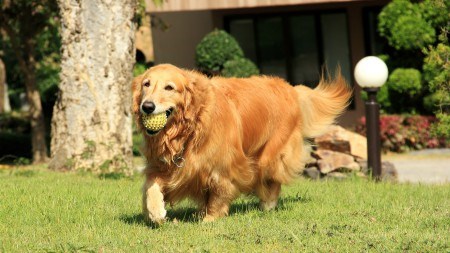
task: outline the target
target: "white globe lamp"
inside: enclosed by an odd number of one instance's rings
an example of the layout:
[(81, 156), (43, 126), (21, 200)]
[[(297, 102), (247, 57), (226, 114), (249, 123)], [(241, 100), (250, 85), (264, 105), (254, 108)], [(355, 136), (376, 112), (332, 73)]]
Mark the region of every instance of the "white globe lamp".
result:
[(373, 56), (367, 56), (360, 60), (355, 67), (354, 72), (355, 81), (368, 93), (368, 99), (365, 103), (366, 113), (366, 128), (368, 160), (368, 166), (372, 173), (373, 178), (377, 180), (381, 179), (382, 170), (381, 155), (380, 121), (379, 118), (379, 105), (376, 100), (376, 95), (379, 89), (386, 81), (388, 77), (388, 69), (385, 63), (380, 58)]
[(359, 85), (363, 88), (378, 88), (382, 86), (386, 81), (388, 77), (388, 69), (385, 63), (379, 58), (375, 56), (367, 56), (360, 60), (357, 64), (355, 68), (354, 73), (355, 79)]

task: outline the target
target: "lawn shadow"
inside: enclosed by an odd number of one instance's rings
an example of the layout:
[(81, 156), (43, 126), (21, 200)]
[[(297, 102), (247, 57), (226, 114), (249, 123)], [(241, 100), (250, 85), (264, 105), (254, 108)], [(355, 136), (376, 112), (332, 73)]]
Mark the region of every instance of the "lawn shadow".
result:
[(259, 210), (259, 203), (256, 199), (252, 198), (253, 199), (237, 203), (233, 203), (230, 207), (229, 211), (229, 215), (244, 214), (255, 210)]
[[(243, 202), (237, 203), (235, 203), (231, 205), (229, 215), (235, 214), (240, 214), (238, 213), (244, 214), (250, 212), (254, 210), (260, 210), (259, 204), (259, 200), (254, 197), (250, 197), (250, 200), (247, 200)], [(282, 197), (279, 199), (277, 207), (276, 206), (275, 211), (282, 210), (290, 210), (293, 208), (293, 204), (296, 203), (306, 203), (311, 201), (310, 197), (306, 195), (301, 197), (298, 193), (294, 196), (290, 196)]]
[[(188, 207), (183, 207), (185, 208), (180, 208), (176, 209), (170, 208), (167, 212), (167, 222), (182, 222), (191, 223), (198, 222), (200, 219), (199, 215), (196, 209)], [(127, 224), (132, 225), (147, 226), (153, 229), (158, 228), (158, 225), (145, 219), (142, 213), (136, 214), (123, 214), (118, 219)]]
[(170, 208), (167, 212), (167, 216), (168, 216), (170, 220), (175, 221), (192, 223), (200, 221), (201, 219), (198, 209), (191, 207), (183, 207), (179, 208)]
[(277, 209), (289, 210), (292, 209), (292, 205), (295, 203), (306, 203), (311, 202), (311, 198), (306, 191), (306, 193), (305, 193), (301, 195), (298, 193), (294, 196), (292, 196), (292, 195), (281, 198), (280, 198)]
[(119, 217), (119, 221), (120, 220), (125, 223), (131, 225), (141, 225), (146, 226), (150, 225), (144, 218), (143, 214), (141, 213), (137, 214), (124, 214)]
[[(182, 207), (178, 208), (169, 208), (167, 211), (167, 222), (172, 222), (195, 223), (201, 221), (202, 219), (196, 208), (192, 207)], [(248, 213), (255, 210), (259, 210), (259, 201), (255, 198), (251, 197), (250, 199), (241, 201), (237, 203), (234, 203), (230, 206), (229, 215), (244, 214)], [(291, 210), (294, 203), (306, 203), (311, 201), (311, 198), (305, 193), (303, 197), (298, 194), (291, 196), (283, 197), (279, 199), (278, 205), (275, 211), (282, 210)], [(147, 226), (153, 228), (157, 228), (158, 226), (151, 222), (148, 222), (144, 217), (142, 213), (137, 214), (125, 214), (120, 216), (119, 218), (121, 221), (130, 225), (138, 225)]]

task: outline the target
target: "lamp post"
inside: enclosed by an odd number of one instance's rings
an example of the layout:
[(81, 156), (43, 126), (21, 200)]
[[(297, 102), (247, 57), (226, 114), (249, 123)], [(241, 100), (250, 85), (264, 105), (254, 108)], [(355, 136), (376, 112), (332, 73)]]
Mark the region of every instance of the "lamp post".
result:
[(379, 105), (376, 100), (376, 96), (379, 89), (386, 81), (388, 76), (388, 69), (385, 63), (380, 58), (373, 56), (367, 56), (359, 61), (356, 66), (354, 72), (355, 81), (368, 93), (368, 99), (365, 103), (366, 113), (366, 120), (367, 138), (368, 166), (372, 171), (372, 176), (378, 181), (381, 177), (381, 145), (380, 130), (379, 109)]

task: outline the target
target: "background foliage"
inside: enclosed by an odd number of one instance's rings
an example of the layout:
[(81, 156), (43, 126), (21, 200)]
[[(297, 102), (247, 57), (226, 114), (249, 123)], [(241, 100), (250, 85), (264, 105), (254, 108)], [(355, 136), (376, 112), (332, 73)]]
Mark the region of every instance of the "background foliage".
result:
[(428, 49), (423, 49), (426, 56), (424, 60), (424, 74), (425, 78), (429, 83), (429, 88), (434, 94), (431, 100), (437, 107), (437, 111), (436, 115), (439, 121), (439, 124), (434, 125), (432, 129), (435, 134), (444, 136), (450, 141), (450, 48), (448, 36), (449, 36), (449, 31), (444, 28), (439, 38), (441, 42), (436, 46), (429, 46)]
[(442, 0), (427, 0), (418, 2), (407, 0), (394, 0), (384, 7), (378, 17), (378, 30), (381, 36), (385, 38), (389, 46), (385, 50), (387, 54), (381, 56), (387, 63), (391, 73), (387, 83), (383, 86), (378, 95), (379, 100), (385, 113), (398, 114), (407, 113), (431, 115), (435, 114), (438, 120), (429, 130), (437, 136), (443, 136), (450, 140), (450, 118), (449, 114), (450, 98), (450, 48), (448, 42), (448, 31), (450, 27), (450, 2)]
[(442, 41), (437, 41), (438, 35), (442, 30), (449, 26), (450, 20), (450, 2), (441, 0), (427, 0), (419, 3), (406, 0), (394, 0), (384, 7), (378, 17), (378, 30), (381, 36), (387, 40), (389, 46), (385, 48), (387, 54), (380, 57), (387, 63), (391, 73), (389, 80), (381, 92), (378, 97), (382, 102), (384, 112), (391, 113), (407, 113), (430, 114), (435, 113), (436, 105), (439, 94), (434, 94), (438, 91), (432, 88), (430, 73), (426, 70), (431, 68), (438, 72), (443, 67), (442, 63), (435, 62), (437, 66), (431, 67), (427, 67), (425, 58), (428, 52), (423, 49), (442, 48)]
[(233, 37), (225, 31), (216, 29), (204, 37), (196, 47), (196, 63), (199, 69), (204, 73), (210, 76), (221, 75), (228, 77), (247, 77), (259, 74), (259, 71), (255, 64), (245, 57), (243, 51), (234, 37)]
[[(380, 131), (382, 146), (382, 150), (385, 152), (389, 151), (394, 152), (403, 152), (428, 148), (443, 148), (450, 147), (450, 143), (446, 141), (444, 137), (436, 137), (431, 132), (433, 125), (437, 120), (435, 116), (405, 115), (382, 115), (380, 118)], [(366, 133), (366, 120), (363, 116), (356, 127), (356, 132), (365, 135)]]
[(221, 75), (225, 77), (248, 77), (253, 75), (257, 75), (259, 74), (259, 70), (255, 64), (250, 60), (246, 58), (240, 58), (231, 60), (226, 61), (223, 65), (223, 68), (221, 72)]
[[(50, 130), (50, 121), (59, 83), (60, 41), (59, 31), (60, 25), (56, 0), (19, 0), (15, 1), (0, 1), (0, 55), (5, 63), (9, 98), (13, 112), (1, 115), (2, 119), (0, 126), (0, 143), (17, 143), (8, 147), (0, 148), (0, 157), (6, 154), (29, 157), (31, 153), (31, 138), (30, 115), (26, 106), (30, 104), (25, 95), (26, 87), (34, 87), (34, 82), (25, 80), (35, 80), (36, 88), (40, 95), (44, 118), (47, 132), (39, 132), (48, 138)], [(24, 127), (14, 128), (19, 125)], [(15, 137), (16, 141), (12, 141)]]
[[(48, 0), (19, 0), (20, 3), (16, 3), (5, 14), (11, 15), (16, 20), (10, 25), (21, 31), (20, 34), (25, 38), (32, 36), (35, 42), (34, 52), (36, 60), (36, 74), (38, 90), (41, 94), (45, 115), (50, 115), (55, 100), (59, 82), (60, 58), (60, 49), (61, 45), (60, 36), (60, 25), (57, 8), (44, 8), (44, 6), (51, 5), (56, 5), (56, 1)], [(19, 64), (15, 53), (12, 47), (11, 40), (6, 36), (0, 36), (0, 50), (3, 54), (2, 58), (6, 66), (7, 80), (12, 109), (20, 109), (20, 93), (24, 92), (24, 78), (19, 68)], [(36, 14), (31, 18), (22, 16), (25, 14), (18, 8), (24, 8), (34, 8), (36, 12), (42, 12), (41, 15)], [(26, 36), (21, 34), (25, 33), (30, 33)], [(0, 1), (1, 6), (4, 1)]]

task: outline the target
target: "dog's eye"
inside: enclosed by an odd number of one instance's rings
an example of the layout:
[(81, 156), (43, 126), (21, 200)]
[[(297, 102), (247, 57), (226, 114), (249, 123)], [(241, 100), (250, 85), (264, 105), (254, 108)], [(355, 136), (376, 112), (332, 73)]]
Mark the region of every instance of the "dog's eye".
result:
[(170, 91), (174, 90), (174, 87), (170, 85), (166, 85), (168, 86), (165, 86), (165, 90)]
[(150, 86), (150, 81), (148, 80), (144, 80), (143, 82), (143, 86), (148, 87)]

